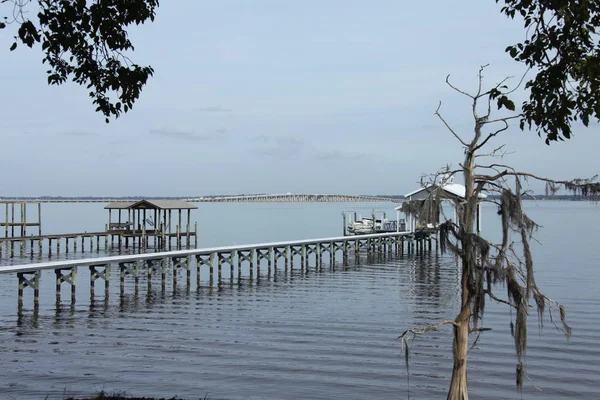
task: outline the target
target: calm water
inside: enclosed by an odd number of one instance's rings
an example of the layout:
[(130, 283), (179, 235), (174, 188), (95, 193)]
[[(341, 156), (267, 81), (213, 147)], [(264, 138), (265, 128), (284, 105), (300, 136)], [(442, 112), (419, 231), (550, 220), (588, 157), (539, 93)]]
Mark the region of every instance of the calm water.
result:
[[(451, 331), (447, 328), (414, 340), (408, 374), (396, 338), (407, 327), (425, 325), (455, 316), (458, 302), (458, 272), (455, 258), (407, 256), (351, 262), (349, 266), (302, 272), (297, 268), (286, 273), (281, 265), (276, 278), (268, 275), (264, 265), (259, 277), (223, 285), (220, 289), (209, 286), (207, 276), (201, 275), (201, 287), (180, 285), (175, 290), (169, 281), (163, 293), (157, 280), (148, 292), (147, 282), (142, 278), (137, 290), (128, 279), (125, 298), (118, 297), (118, 281), (113, 281), (108, 302), (101, 297), (90, 305), (87, 276), (80, 271), (77, 304), (55, 308), (52, 272), (44, 273), (40, 313), (27, 309), (21, 317), (17, 316), (15, 276), (0, 276), (0, 399), (62, 399), (64, 395), (85, 395), (100, 390), (126, 390), (130, 395), (175, 396), (193, 400), (208, 394), (211, 399), (417, 399), (444, 398), (451, 371)], [(539, 285), (552, 297), (566, 305), (574, 334), (568, 342), (547, 319), (542, 331), (532, 316), (527, 362), (530, 379), (542, 392), (526, 381), (522, 396), (514, 390), (515, 357), (509, 326), (510, 314), (505, 307), (489, 303), (483, 325), (494, 329), (482, 335), (469, 357), (471, 398), (500, 399), (600, 399), (600, 347), (596, 344), (600, 333), (600, 296), (596, 288), (599, 280), (600, 248), (595, 244), (600, 236), (600, 209), (587, 203), (543, 202), (529, 205), (530, 215), (542, 225), (535, 248)], [(369, 214), (371, 205), (324, 204), (201, 204), (198, 213), (201, 245), (206, 246), (337, 236), (341, 233), (341, 210), (362, 207), (363, 214)], [(99, 204), (83, 205), (49, 205), (44, 207), (45, 232), (93, 231), (106, 224), (106, 215)], [(497, 225), (493, 207), (485, 210), (484, 231), (491, 235)], [(25, 306), (31, 308), (30, 293)]]

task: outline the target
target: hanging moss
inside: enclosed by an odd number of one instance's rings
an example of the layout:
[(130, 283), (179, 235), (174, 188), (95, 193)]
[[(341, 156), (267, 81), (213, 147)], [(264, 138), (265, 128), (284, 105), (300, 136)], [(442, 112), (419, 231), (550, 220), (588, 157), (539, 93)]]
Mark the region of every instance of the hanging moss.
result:
[(423, 205), (423, 201), (419, 200), (412, 200), (410, 201), (405, 201), (402, 203), (401, 210), (405, 215), (418, 216), (421, 212), (422, 207)]

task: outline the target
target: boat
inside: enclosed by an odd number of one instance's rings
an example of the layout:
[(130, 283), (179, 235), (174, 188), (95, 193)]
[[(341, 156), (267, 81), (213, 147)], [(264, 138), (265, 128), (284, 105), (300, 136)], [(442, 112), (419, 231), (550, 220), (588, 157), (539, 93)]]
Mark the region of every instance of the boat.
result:
[(358, 221), (353, 221), (349, 224), (347, 228), (348, 232), (355, 235), (362, 234), (367, 234), (374, 233), (381, 229), (381, 220), (377, 219), (373, 222), (373, 218), (364, 217)]

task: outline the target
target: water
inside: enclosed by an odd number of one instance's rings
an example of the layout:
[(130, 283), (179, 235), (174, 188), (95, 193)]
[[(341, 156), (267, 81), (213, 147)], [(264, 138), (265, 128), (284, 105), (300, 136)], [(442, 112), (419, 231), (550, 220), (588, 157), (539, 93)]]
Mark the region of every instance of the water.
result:
[[(108, 303), (101, 297), (90, 305), (85, 271), (79, 279), (77, 303), (72, 309), (67, 303), (56, 310), (53, 301), (53, 273), (44, 274), (39, 314), (29, 309), (17, 316), (15, 276), (0, 276), (0, 399), (62, 399), (64, 395), (85, 395), (100, 390), (123, 390), (139, 396), (177, 396), (194, 400), (208, 394), (210, 399), (421, 399), (444, 398), (451, 372), (451, 328), (430, 333), (412, 342), (409, 374), (396, 337), (407, 327), (422, 326), (455, 316), (458, 304), (459, 278), (456, 261), (452, 256), (436, 257), (407, 256), (349, 263), (349, 268), (325, 266), (322, 271), (279, 270), (276, 279), (261, 268), (261, 276), (218, 288), (208, 286), (207, 276), (202, 276), (200, 288), (172, 287), (169, 281), (164, 293), (156, 280), (149, 292), (143, 277), (137, 290), (129, 279), (125, 297), (118, 298), (118, 283), (113, 280)], [(529, 203), (530, 215), (545, 227), (536, 234), (541, 243), (534, 246), (540, 288), (567, 307), (573, 334), (568, 342), (547, 318), (541, 331), (532, 315), (527, 360), (529, 376), (522, 395), (515, 391), (515, 357), (509, 325), (510, 315), (506, 307), (489, 302), (483, 325), (494, 330), (484, 333), (468, 357), (471, 398), (499, 399), (600, 398), (596, 381), (600, 367), (600, 350), (596, 343), (600, 334), (599, 299), (596, 288), (600, 252), (595, 243), (600, 233), (600, 209), (585, 202), (540, 202), (537, 207)], [(341, 233), (341, 210), (363, 207), (363, 214), (370, 214), (371, 205), (320, 204), (201, 204), (198, 215), (201, 243), (208, 246), (335, 236)], [(106, 216), (99, 204), (44, 207), (45, 232), (91, 231), (104, 224)], [(493, 207), (484, 210), (484, 231), (493, 234), (497, 223)]]

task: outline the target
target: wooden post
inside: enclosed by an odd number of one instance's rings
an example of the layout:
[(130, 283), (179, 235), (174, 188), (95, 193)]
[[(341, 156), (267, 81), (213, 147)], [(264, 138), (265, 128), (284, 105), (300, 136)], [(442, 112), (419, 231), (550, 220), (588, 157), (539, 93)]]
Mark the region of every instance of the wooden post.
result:
[(11, 237), (14, 237), (14, 226), (15, 206), (15, 202), (11, 203), (11, 210), (12, 208), (11, 217)]
[(219, 286), (221, 286), (222, 280), (222, 265), (224, 261), (222, 253), (217, 253), (218, 272), (218, 277), (217, 282)]
[(330, 245), (330, 267), (335, 267), (335, 251), (334, 242), (331, 242)]
[(25, 236), (25, 227), (24, 223), (25, 215), (25, 203), (21, 203), (20, 206), (20, 212), (21, 210), (20, 217), (20, 226), (21, 224), (20, 235), (21, 237)]
[(26, 213), (27, 209), (27, 205), (28, 204), (24, 203), (24, 213), (23, 230), (23, 236), (27, 236), (26, 229), (27, 231), (27, 217)]
[(41, 236), (42, 234), (42, 230), (41, 207), (41, 203), (38, 203), (38, 235)]
[(346, 266), (348, 265), (348, 242), (346, 239), (343, 243), (343, 265)]
[(191, 218), (191, 211), (189, 208), (187, 211), (187, 218), (186, 237), (187, 237), (186, 242), (186, 247), (189, 248), (190, 246), (190, 236)]
[(168, 244), (169, 250), (171, 249), (172, 245), (172, 239), (171, 235), (172, 231), (172, 210), (169, 209), (168, 212)]
[(180, 231), (182, 227), (182, 211), (180, 208), (178, 211), (178, 225)]
[(136, 221), (136, 210), (132, 210), (133, 212), (132, 211), (133, 216), (132, 214), (133, 219), (132, 224), (132, 230), (135, 232), (137, 228)]
[[(141, 244), (143, 249), (145, 250), (147, 247), (146, 229), (145, 223), (143, 224), (142, 225), (142, 233)], [(145, 214), (145, 209), (144, 212)]]
[(5, 226), (5, 237), (8, 237), (8, 233), (9, 219), (9, 205), (10, 204), (6, 203), (6, 209)]
[[(239, 251), (237, 253), (237, 263), (238, 268), (237, 272), (238, 278), (238, 284), (240, 283), (240, 279), (242, 274), (242, 258)], [(232, 256), (233, 258), (233, 255)], [(233, 260), (232, 261), (233, 263)]]
[(214, 276), (214, 259), (215, 253), (211, 253), (209, 257), (209, 266), (210, 280), (209, 278), (210, 286), (214, 285), (213, 284)]
[(195, 223), (195, 248), (199, 247), (198, 246), (198, 225), (196, 221)]

